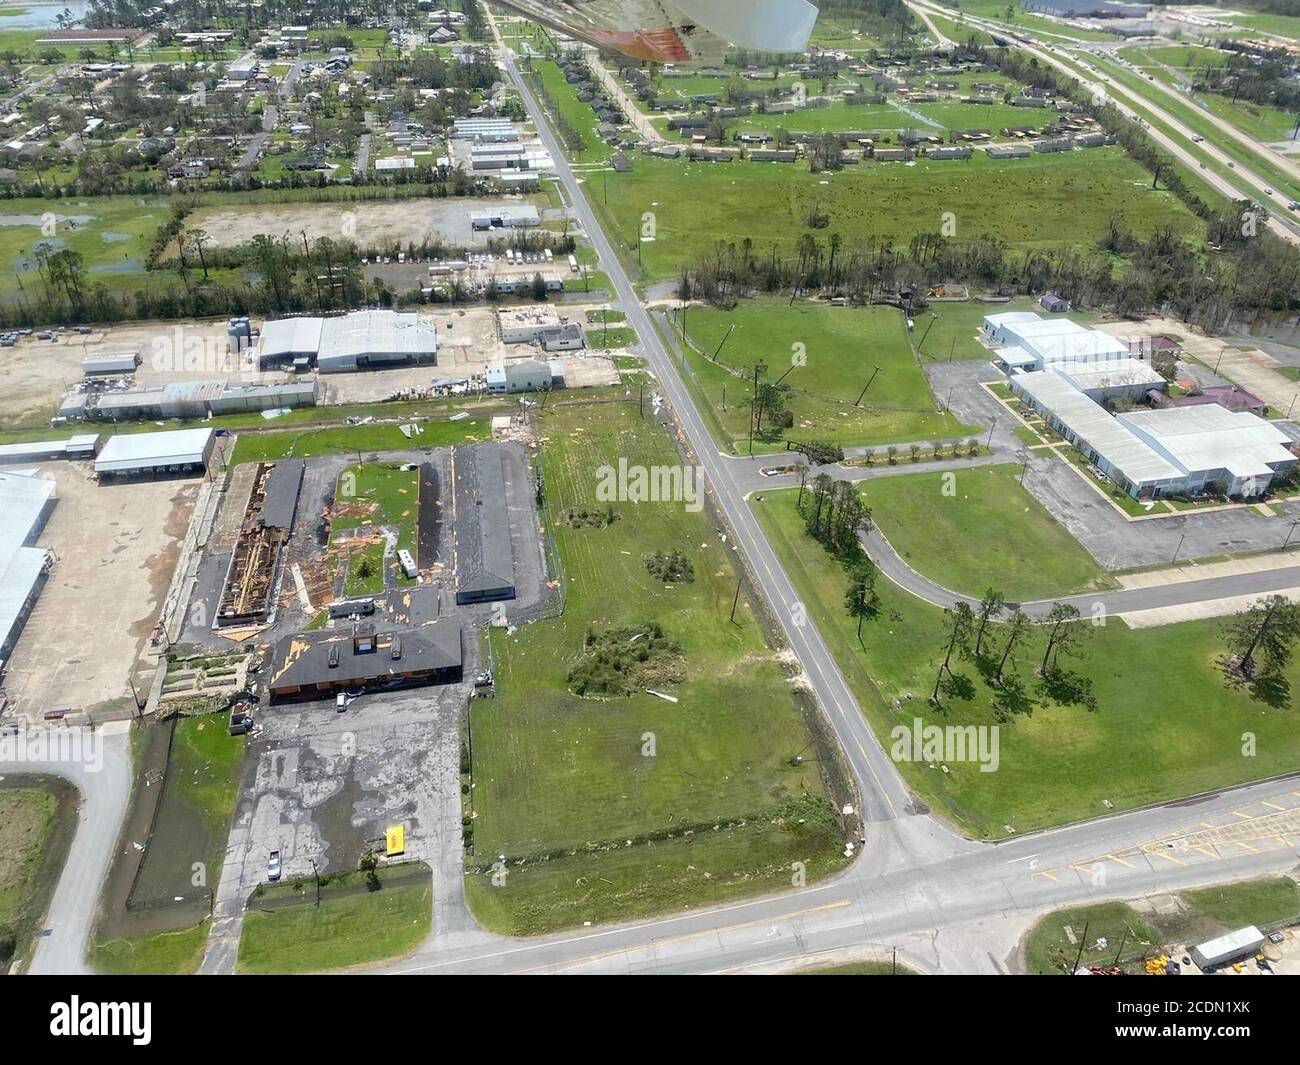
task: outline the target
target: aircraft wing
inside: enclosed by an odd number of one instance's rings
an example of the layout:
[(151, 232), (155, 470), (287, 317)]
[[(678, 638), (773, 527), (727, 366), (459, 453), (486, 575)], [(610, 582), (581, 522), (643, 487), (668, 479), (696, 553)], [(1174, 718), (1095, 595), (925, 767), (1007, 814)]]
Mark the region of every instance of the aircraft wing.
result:
[(511, 8), (559, 31), (602, 48), (618, 51), (635, 58), (667, 64), (719, 59), (729, 45), (767, 52), (804, 52), (819, 11), (807, 0), (503, 0), (500, 6)]

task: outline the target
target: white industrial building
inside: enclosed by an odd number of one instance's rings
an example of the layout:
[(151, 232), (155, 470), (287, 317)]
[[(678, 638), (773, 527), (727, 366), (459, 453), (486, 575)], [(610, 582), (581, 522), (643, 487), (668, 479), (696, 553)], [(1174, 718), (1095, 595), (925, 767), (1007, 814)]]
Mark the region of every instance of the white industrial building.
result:
[(1167, 387), (1164, 378), (1147, 363), (1126, 357), (1103, 363), (1054, 363), (1049, 369), (1067, 380), (1092, 400), (1099, 402), (1122, 395), (1135, 402), (1154, 389), (1162, 391)]
[(532, 359), (495, 363), (488, 366), (485, 373), (487, 392), (497, 394), (547, 390), (556, 386), (557, 372), (561, 384), (563, 380), (563, 369), (555, 364)]
[(95, 472), (102, 480), (112, 478), (126, 479), (137, 476), (204, 472), (215, 448), (216, 436), (212, 429), (201, 428), (150, 433), (125, 433), (112, 436), (104, 445), (94, 463)]
[(534, 306), (506, 308), (498, 311), (497, 318), (499, 336), (504, 344), (530, 343), (540, 345), (545, 351), (581, 350), (585, 343), (582, 329), (578, 324), (562, 320), (555, 308), (546, 303)]
[(416, 313), (401, 313), (388, 310), (368, 310), (329, 318), (309, 317), (264, 322), (259, 338), (257, 359), (259, 368), (264, 369), (292, 365), (301, 370), (314, 366), (320, 373), (341, 372), (405, 365), (423, 365), (436, 363), (437, 340), (435, 327), (430, 323), (422, 322)]
[(37, 599), (52, 561), (51, 553), (34, 545), (43, 527), (55, 502), (55, 484), (41, 477), (0, 472), (0, 671), (11, 654), (20, 632)]
[(536, 206), (525, 204), (523, 205), (502, 205), (471, 212), (470, 218), (472, 229), (481, 231), (497, 228), (533, 228), (541, 225), (541, 216)]
[(1275, 475), (1295, 467), (1296, 455), (1289, 449), (1290, 438), (1272, 424), (1247, 412), (1231, 412), (1216, 404), (1137, 411), (1112, 416), (1063, 373), (1049, 370), (1013, 374), (1009, 380), (1011, 391), (1041, 415), (1051, 428), (1077, 447), (1092, 464), (1135, 499), (1190, 495), (1212, 491), (1233, 497), (1255, 497), (1267, 491)]
[(995, 361), (1010, 373), (1040, 371), (1055, 364), (1076, 363), (1107, 363), (1127, 358), (1131, 354), (1125, 343), (1101, 331), (1088, 329), (1064, 317), (1044, 318), (1033, 312), (1009, 312), (986, 316), (983, 321), (982, 334), (984, 341), (997, 349), (994, 355)]
[(1186, 493), (1199, 494), (1211, 486), (1232, 497), (1253, 497), (1266, 492), (1275, 474), (1296, 465), (1296, 456), (1289, 448), (1290, 438), (1273, 424), (1246, 411), (1232, 412), (1216, 403), (1154, 410), (1135, 411), (1119, 415), (1117, 420), (1163, 457), (1187, 472)]

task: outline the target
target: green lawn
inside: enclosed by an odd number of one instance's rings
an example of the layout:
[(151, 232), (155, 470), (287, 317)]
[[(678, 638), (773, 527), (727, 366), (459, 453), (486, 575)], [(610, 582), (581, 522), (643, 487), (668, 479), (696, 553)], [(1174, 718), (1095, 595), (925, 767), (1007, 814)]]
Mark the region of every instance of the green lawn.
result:
[[(1157, 947), (1160, 934), (1148, 924), (1146, 918), (1127, 904), (1115, 902), (1058, 911), (1042, 919), (1030, 933), (1025, 952), (1025, 970), (1032, 975), (1065, 975), (1071, 971), (1076, 961), (1083, 967), (1093, 965), (1109, 968), (1114, 962), (1123, 942), (1125, 959), (1138, 957)], [(1086, 931), (1087, 939), (1081, 954), (1078, 943)], [(1093, 949), (1102, 938), (1108, 943), (1104, 949)], [(1065, 930), (1067, 926), (1074, 935), (1074, 943)]]
[[(1033, 715), (1017, 700), (1002, 696), (1011, 715), (1000, 731), (1000, 764), (996, 774), (982, 774), (974, 763), (951, 765), (947, 774), (910, 761), (899, 764), (904, 778), (926, 803), (974, 837), (1002, 837), (1010, 828), (1023, 832), (1289, 772), (1300, 755), (1300, 724), (1293, 710), (1275, 710), (1227, 684), (1216, 663), (1224, 651), (1220, 622), (1204, 621), (1134, 631), (1113, 619), (1106, 626), (1089, 626), (1080, 657), (1061, 660), (1068, 669), (1091, 678), (1098, 709), (1059, 705), (1039, 692), (1035, 672), (1044, 651), (1042, 627), (1037, 627), (1012, 661)], [(954, 667), (970, 683), (970, 695), (948, 695), (940, 712), (927, 703), (946, 644), (943, 613), (880, 578), (880, 614), (863, 625), (861, 647), (842, 603), (847, 580), (842, 564), (807, 536), (792, 491), (766, 494), (752, 504), (809, 615), (829, 645), (877, 736), (890, 747), (889, 730), (917, 718), (943, 725), (996, 725), (995, 692), (972, 662), (963, 660)], [(1241, 734), (1248, 729), (1258, 736), (1258, 755), (1241, 757)], [(996, 654), (1004, 644), (1003, 625), (990, 636)], [(1300, 663), (1287, 670), (1291, 685), (1300, 682)]]
[(425, 863), (407, 863), (379, 868), (380, 890), (368, 891), (362, 872), (324, 878), (320, 906), (314, 905), (316, 886), (312, 879), (259, 887), (248, 904), (238, 956), (238, 972), (249, 974), (287, 974), (320, 972), (382, 961), (407, 955), (429, 936), (432, 926), (432, 873)]
[(979, 153), (967, 162), (919, 162), (915, 167), (862, 165), (831, 174), (812, 174), (805, 165), (703, 164), (640, 157), (632, 173), (610, 173), (608, 205), (596, 204), (612, 223), (611, 237), (634, 254), (645, 211), (655, 215), (656, 240), (642, 245), (643, 272), (649, 279), (671, 279), (718, 243), (751, 239), (757, 254), (765, 255), (774, 243), (780, 255), (793, 255), (811, 204), (817, 204), (831, 217), (827, 231), (813, 235), (825, 250), (830, 234), (839, 234), (847, 247), (870, 238), (905, 245), (918, 233), (938, 233), (944, 211), (955, 215), (957, 239), (966, 240), (990, 233), (1017, 250), (1047, 250), (1069, 246), (1092, 249), (1112, 213), (1122, 212), (1129, 227), (1142, 237), (1165, 225), (1188, 235), (1199, 230), (1198, 222), (1171, 192), (1151, 189), (1149, 174), (1115, 147), (1005, 161), (991, 160)]
[(1012, 601), (1028, 601), (1115, 586), (1092, 557), (1019, 482), (1021, 466), (1009, 465), (958, 470), (950, 474), (927, 473), (876, 480), (865, 485), (863, 494), (881, 531), (912, 568), (947, 588), (978, 597), (991, 585)]
[[(846, 445), (957, 438), (975, 431), (945, 414), (936, 413), (936, 402), (912, 352), (901, 311), (886, 307), (853, 308), (766, 298), (743, 301), (730, 311), (691, 306), (686, 313), (687, 334), (696, 351), (690, 361), (698, 395), (711, 410), (723, 442), (747, 449), (753, 368), (760, 360), (768, 367), (766, 380), (774, 382), (789, 371), (783, 383), (791, 387), (787, 405), (794, 415), (793, 427), (783, 433), (762, 426), (754, 444), (757, 451), (783, 449), (785, 440), (830, 440)], [(720, 349), (716, 363), (700, 354), (712, 355)]]
[[(843, 867), (839, 827), (788, 680), (744, 597), (730, 622), (737, 577), (730, 556), (704, 512), (690, 513), (683, 504), (614, 502), (617, 519), (607, 527), (571, 527), (562, 517), (573, 507), (596, 507), (597, 468), (625, 457), (632, 466), (678, 465), (678, 457), (662, 428), (631, 405), (547, 409), (540, 426), (547, 498), (544, 519), (562, 566), (566, 599), (563, 617), (527, 625), (512, 633), (492, 629), (498, 696), (471, 703), (473, 850), (467, 857), (467, 894), (478, 921), (503, 934), (533, 934), (584, 923), (627, 919), (791, 887), (791, 862), (805, 861), (809, 881)], [(609, 699), (577, 697), (569, 691), (568, 671), (581, 660), (584, 632), (638, 624), (655, 619), (684, 650), (681, 679), (659, 684), (677, 703), (644, 694)], [(649, 575), (643, 560), (650, 551), (682, 550), (694, 566), (694, 582), (667, 585)], [(506, 884), (493, 887), (489, 867), (502, 853), (508, 856)]]
[(408, 440), (394, 424), (376, 424), (356, 426), (319, 426), (239, 435), (231, 461), (231, 466), (254, 461), (264, 462), (287, 458), (305, 458), (328, 454), (359, 452), (363, 454), (427, 449), (486, 439), (490, 428), (488, 420), (466, 419), (458, 421), (425, 422), (421, 426), (421, 432)]
[(94, 971), (102, 975), (191, 975), (197, 972), (203, 957), (209, 925), (205, 922), (188, 929), (113, 940), (93, 946), (90, 960)]

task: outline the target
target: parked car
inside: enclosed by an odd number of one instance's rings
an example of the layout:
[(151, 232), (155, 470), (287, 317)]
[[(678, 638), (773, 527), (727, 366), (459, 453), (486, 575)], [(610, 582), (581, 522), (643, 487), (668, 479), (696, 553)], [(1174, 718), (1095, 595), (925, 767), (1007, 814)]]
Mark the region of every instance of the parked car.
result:
[(272, 850), (269, 855), (267, 872), (268, 880), (274, 882), (280, 880), (282, 875), (281, 851), (277, 850)]

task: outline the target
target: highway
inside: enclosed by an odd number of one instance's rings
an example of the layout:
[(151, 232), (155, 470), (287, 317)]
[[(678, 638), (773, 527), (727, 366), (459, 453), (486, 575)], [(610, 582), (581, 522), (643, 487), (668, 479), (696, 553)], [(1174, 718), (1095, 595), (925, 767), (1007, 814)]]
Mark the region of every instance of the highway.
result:
[[(1252, 190), (1246, 195), (1233, 183), (1214, 170), (1204, 168), (1190, 148), (1194, 131), (1162, 109), (1149, 98), (1136, 93), (1101, 73), (1094, 82), (1051, 53), (1055, 46), (1011, 37), (1013, 33), (1024, 35), (1020, 30), (989, 20), (967, 15), (964, 24), (1010, 41), (1017, 48), (1075, 81), (1094, 93), (1101, 92), (1121, 115), (1139, 124), (1148, 137), (1205, 183), (1231, 201), (1250, 198), (1260, 203), (1268, 213), (1267, 225), (1276, 235), (1292, 244), (1300, 245), (1300, 227), (1287, 207), (1289, 197), (1270, 190), (1270, 183), (1236, 161), (1207, 139), (1196, 146), (1227, 168), (1230, 163), (1235, 175)], [(937, 15), (952, 18), (953, 11), (923, 0), (907, 0), (908, 7), (919, 15)], [(1124, 100), (1132, 102), (1179, 135), (1181, 141), (1157, 128)]]
[(837, 878), (789, 893), (625, 925), (582, 930), (524, 941), (483, 935), (442, 939), (437, 932), (413, 957), (382, 967), (388, 973), (647, 973), (763, 971), (864, 953), (883, 958), (896, 945), (904, 959), (928, 971), (1005, 972), (1019, 937), (1044, 911), (1081, 902), (1134, 897), (1293, 869), (1300, 858), (1300, 776), (1277, 780), (1026, 835), (998, 844), (977, 843), (962, 837), (915, 802), (875, 738), (814, 626), (794, 624), (794, 591), (747, 506), (732, 463), (720, 455), (622, 265), (586, 202), (583, 191), (508, 50), (502, 59), (556, 165), (556, 177), (600, 257), (622, 306), (643, 340), (651, 366), (763, 593), (767, 598), (842, 744), (861, 791), (867, 836), (859, 859)]

